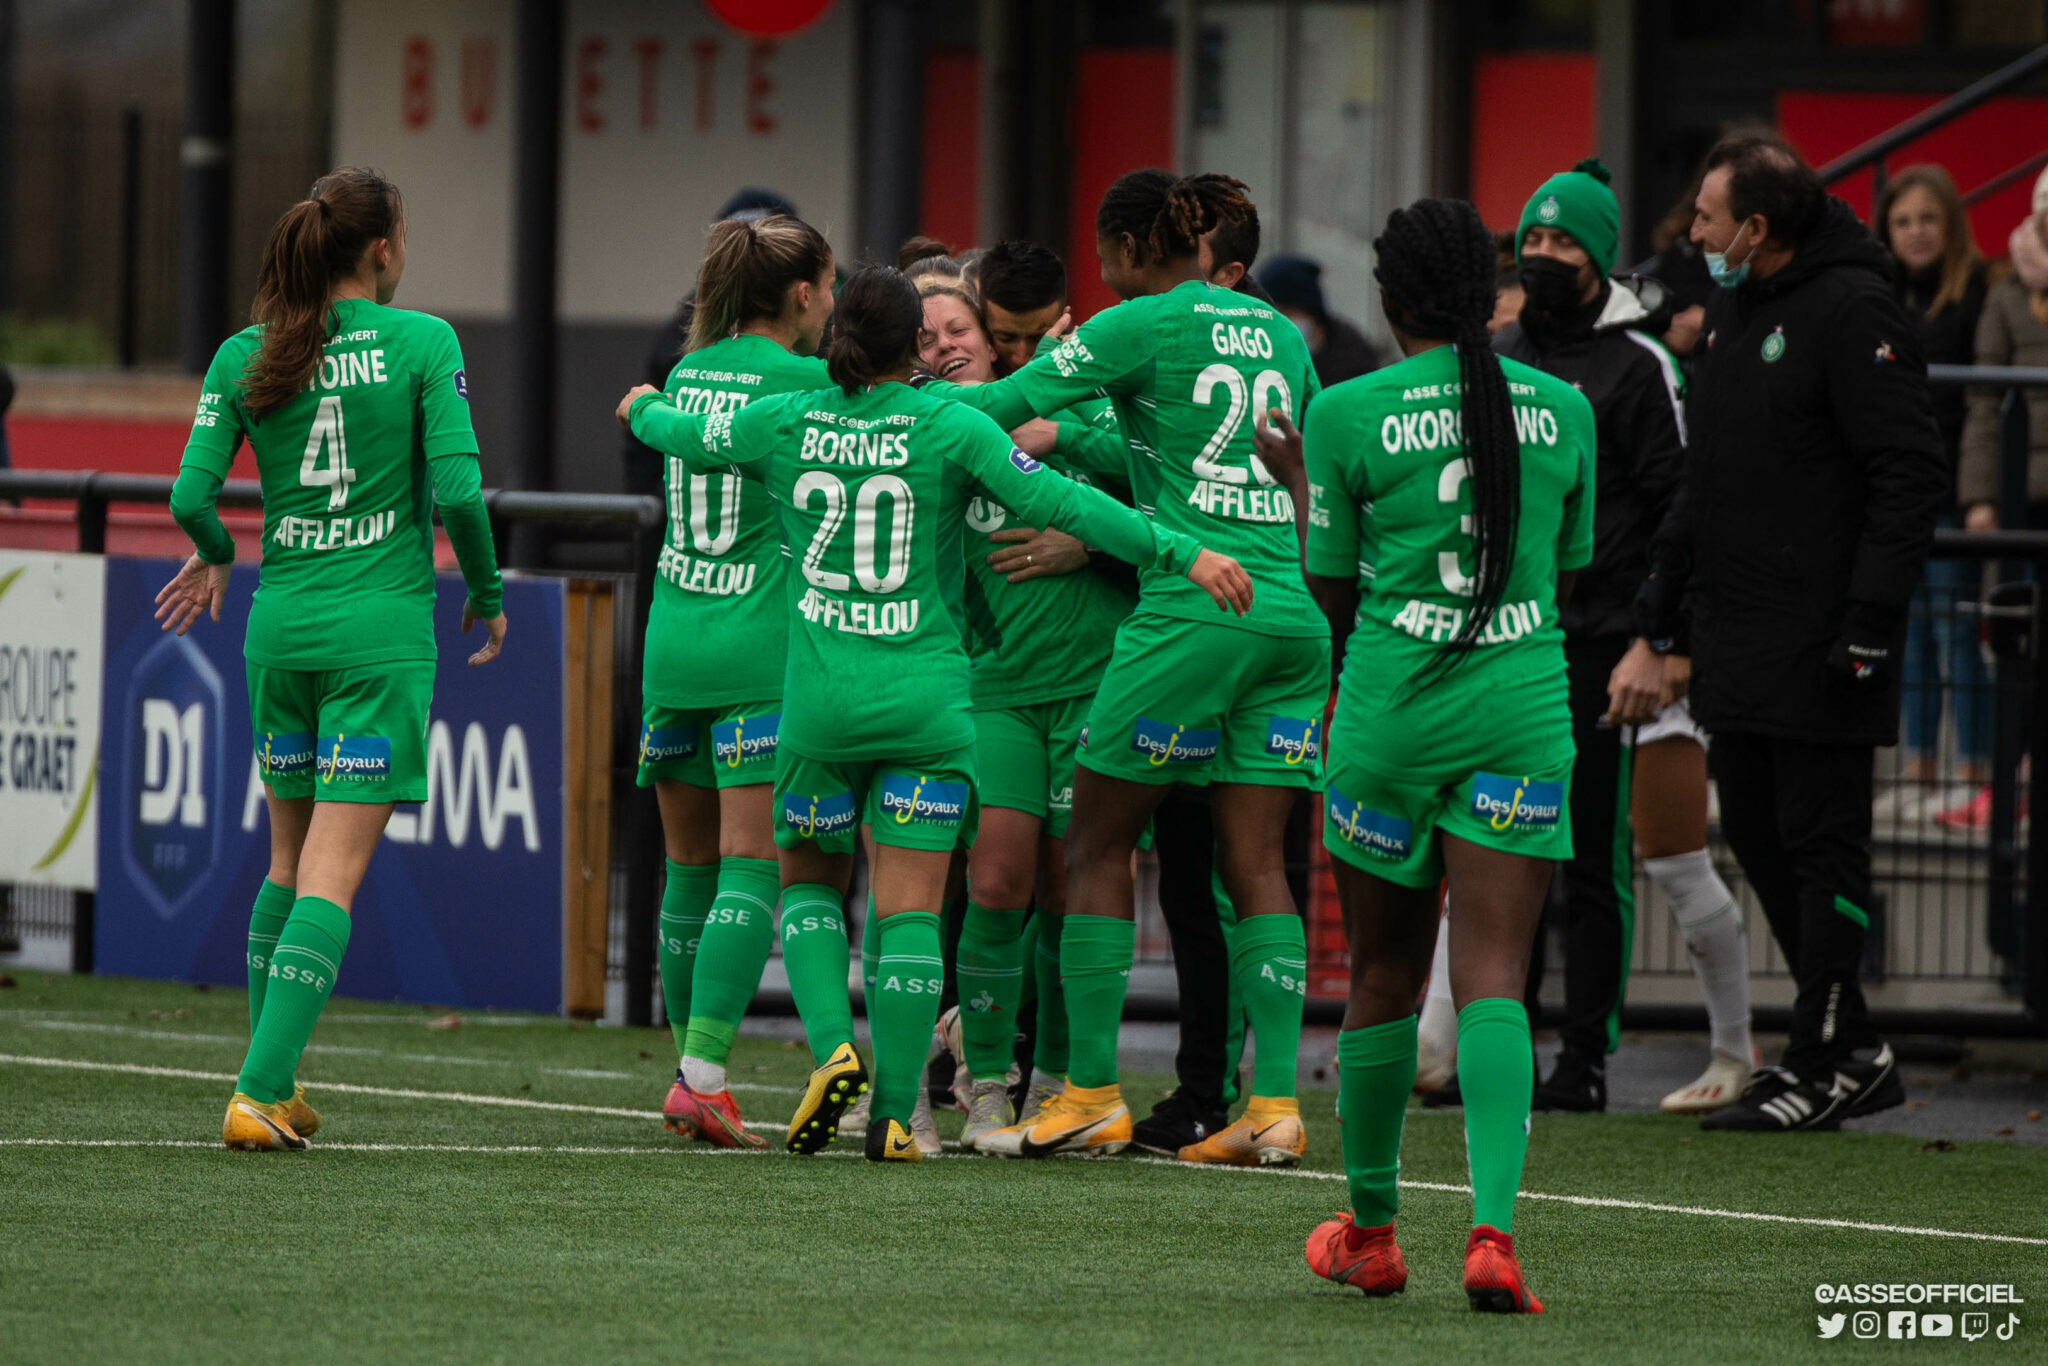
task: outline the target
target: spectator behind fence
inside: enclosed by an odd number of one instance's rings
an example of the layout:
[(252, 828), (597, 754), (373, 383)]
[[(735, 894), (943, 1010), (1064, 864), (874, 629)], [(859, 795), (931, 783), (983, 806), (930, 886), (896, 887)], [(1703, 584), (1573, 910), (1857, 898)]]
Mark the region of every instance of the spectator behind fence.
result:
[(1256, 274), (1256, 279), (1279, 310), (1295, 323), (1308, 343), (1319, 384), (1326, 389), (1338, 383), (1377, 370), (1381, 361), (1376, 349), (1355, 324), (1329, 311), (1320, 279), (1322, 264), (1303, 255), (1283, 254), (1271, 258)]
[[(2031, 214), (2016, 227), (2008, 240), (2013, 272), (1988, 291), (1975, 335), (1975, 364), (1987, 366), (2048, 367), (2048, 170), (2035, 182)], [(1993, 388), (1973, 388), (1969, 394), (1961, 447), (1958, 495), (1965, 510), (1965, 525), (1972, 530), (1991, 530), (2000, 527), (1999, 495), (2002, 456), (1999, 411), (2003, 391)], [(2048, 389), (2027, 389), (2029, 447), (2025, 480), (2026, 528), (2048, 527)]]
[(1517, 321), (1522, 310), (1526, 297), (1519, 266), (1516, 234), (1510, 230), (1495, 234), (1496, 261), (1496, 300), (1495, 311), (1488, 324), (1489, 334), (1497, 334)]
[[(1878, 799), (1878, 816), (1909, 823), (1935, 816), (1945, 825), (1988, 825), (1990, 801), (1986, 785), (1991, 721), (1989, 684), (1973, 605), (1981, 566), (1974, 562), (1931, 558), (1910, 612), (1902, 672), (1904, 692), (1904, 779)], [(1898, 263), (1894, 290), (1916, 328), (1928, 364), (1970, 365), (1986, 294), (1986, 271), (1952, 177), (1940, 166), (1922, 165), (1904, 169), (1889, 181), (1874, 214), (1874, 230)], [(1934, 419), (1952, 470), (1957, 465), (1964, 423), (1964, 395), (1960, 386), (1944, 385), (1932, 387)], [(1938, 763), (1945, 697), (1954, 697), (1955, 765), (1947, 774)], [(1958, 505), (1943, 508), (1940, 527), (1959, 523)]]
[[(640, 381), (662, 389), (685, 347), (695, 312), (694, 284), (678, 304), (677, 310), (656, 335), (646, 356)], [(621, 450), (625, 493), (665, 497), (661, 456), (628, 433), (624, 437)], [(798, 216), (794, 204), (774, 190), (748, 186), (735, 193), (721, 208), (713, 222), (731, 219), (756, 220), (775, 215)], [(695, 256), (700, 250), (695, 242), (689, 243), (689, 254)]]
[(1824, 1128), (1904, 1102), (1893, 1053), (1872, 1027), (1858, 978), (1872, 903), (1871, 830), (1875, 746), (1896, 741), (1899, 713), (1897, 669), (1907, 605), (1917, 585), (1936, 518), (1951, 496), (1915, 329), (1891, 291), (1891, 261), (1846, 205), (1827, 196), (1813, 170), (1775, 136), (1726, 138), (1709, 156), (1691, 232), (1719, 289), (1708, 307), (1688, 409), (1687, 477), (1654, 547), (1639, 633), (1655, 641), (1674, 636), (1674, 592), (1690, 581), (1693, 712), (1710, 733), (1724, 834), (1755, 889), (1798, 987), (1783, 1065), (1758, 1070), (1736, 1104), (1706, 1117), (1703, 1128), (1770, 1132)]

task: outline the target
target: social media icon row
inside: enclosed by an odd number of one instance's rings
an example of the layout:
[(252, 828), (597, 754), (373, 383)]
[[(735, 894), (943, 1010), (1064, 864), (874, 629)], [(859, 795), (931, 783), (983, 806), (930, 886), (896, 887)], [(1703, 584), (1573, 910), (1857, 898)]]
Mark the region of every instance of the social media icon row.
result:
[[(1817, 1317), (1819, 1337), (1833, 1340), (1841, 1335), (1846, 1324), (1854, 1338), (1873, 1339), (1883, 1336), (1893, 1339), (1946, 1338), (1958, 1335), (1957, 1316), (1946, 1313), (1924, 1313), (1912, 1310), (1893, 1310), (1883, 1314), (1873, 1310), (1863, 1310), (1849, 1316), (1841, 1312)], [(1993, 1332), (1990, 1316), (1980, 1311), (1960, 1315), (1960, 1335), (1967, 1341), (1977, 1341)], [(2008, 1341), (2013, 1338), (2019, 1322), (2017, 1314), (2008, 1312), (2004, 1323), (1995, 1329), (1998, 1339)]]

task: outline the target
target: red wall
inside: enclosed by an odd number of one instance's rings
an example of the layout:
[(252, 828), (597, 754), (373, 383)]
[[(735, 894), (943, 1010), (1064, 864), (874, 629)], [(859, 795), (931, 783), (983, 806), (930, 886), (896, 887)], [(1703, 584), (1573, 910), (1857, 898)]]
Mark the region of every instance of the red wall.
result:
[(1117, 301), (1101, 281), (1095, 246), (1094, 217), (1103, 192), (1124, 172), (1149, 166), (1172, 167), (1174, 148), (1175, 75), (1172, 49), (1084, 49), (1079, 55), (1072, 111), (1074, 143), (1069, 195), (1071, 229), (1066, 255), (1075, 319), (1082, 320)]
[(1496, 231), (1514, 229), (1532, 192), (1545, 179), (1593, 153), (1595, 142), (1595, 66), (1590, 53), (1481, 53), (1476, 60), (1473, 78), (1471, 197), (1486, 223)]
[(923, 111), (923, 170), (919, 213), (920, 231), (948, 243), (956, 251), (963, 250), (976, 241), (978, 188), (978, 56), (972, 52), (935, 52), (926, 57)]
[[(1922, 161), (1945, 165), (1964, 194), (2048, 146), (2048, 97), (1999, 97), (1935, 131), (1888, 160), (1889, 171)], [(1939, 101), (1941, 95), (1784, 91), (1777, 98), (1777, 120), (1784, 135), (1815, 166), (1845, 152)], [(2032, 176), (1977, 204), (1970, 213), (1978, 246), (1988, 256), (2004, 256), (2010, 231), (2030, 212)], [(1866, 171), (1830, 187), (1868, 221), (1872, 208), (1871, 175)]]

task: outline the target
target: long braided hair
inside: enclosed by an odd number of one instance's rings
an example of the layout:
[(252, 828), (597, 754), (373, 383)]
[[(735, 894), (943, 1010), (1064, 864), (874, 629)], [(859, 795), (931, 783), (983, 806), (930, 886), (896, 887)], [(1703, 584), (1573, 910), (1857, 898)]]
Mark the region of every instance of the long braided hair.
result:
[(1462, 384), (1461, 422), (1471, 484), (1475, 572), (1469, 588), (1471, 602), (1460, 628), (1423, 673), (1423, 681), (1447, 671), (1468, 654), (1499, 608), (1514, 562), (1521, 501), (1521, 457), (1506, 378), (1491, 346), (1487, 326), (1495, 307), (1496, 254), (1492, 237), (1472, 204), (1459, 200), (1424, 199), (1390, 214), (1384, 232), (1374, 242), (1376, 278), (1385, 292), (1391, 322), (1411, 336), (1456, 344)]
[(1237, 223), (1255, 212), (1242, 181), (1226, 175), (1211, 174), (1177, 177), (1163, 170), (1151, 168), (1125, 173), (1105, 192), (1096, 217), (1097, 237), (1115, 238), (1128, 234), (1138, 247), (1141, 266), (1198, 255), (1200, 239), (1223, 222)]

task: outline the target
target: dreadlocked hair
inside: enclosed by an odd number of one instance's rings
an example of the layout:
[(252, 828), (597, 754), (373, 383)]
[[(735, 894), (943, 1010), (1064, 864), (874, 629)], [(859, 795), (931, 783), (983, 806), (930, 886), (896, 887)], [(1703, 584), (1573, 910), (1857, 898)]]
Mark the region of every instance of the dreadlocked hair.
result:
[(1459, 629), (1421, 676), (1424, 680), (1450, 670), (1469, 652), (1498, 611), (1514, 562), (1521, 497), (1521, 457), (1506, 378), (1490, 343), (1487, 324), (1494, 311), (1497, 262), (1494, 241), (1474, 206), (1462, 200), (1424, 199), (1390, 214), (1383, 234), (1374, 241), (1375, 277), (1385, 292), (1393, 324), (1411, 336), (1455, 343), (1460, 363), (1462, 432), (1471, 489), (1475, 569), (1464, 590), (1472, 600)]
[(1201, 238), (1222, 223), (1239, 223), (1255, 212), (1242, 181), (1221, 174), (1204, 174), (1178, 178), (1163, 170), (1151, 168), (1125, 173), (1105, 192), (1096, 217), (1097, 237), (1115, 238), (1128, 235), (1137, 245), (1142, 265), (1197, 255)]

